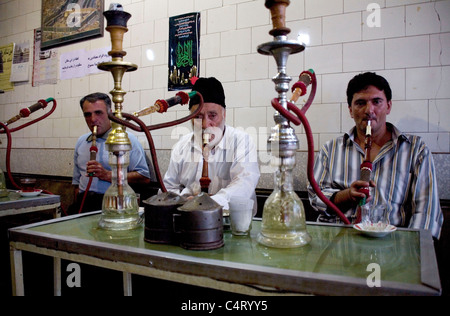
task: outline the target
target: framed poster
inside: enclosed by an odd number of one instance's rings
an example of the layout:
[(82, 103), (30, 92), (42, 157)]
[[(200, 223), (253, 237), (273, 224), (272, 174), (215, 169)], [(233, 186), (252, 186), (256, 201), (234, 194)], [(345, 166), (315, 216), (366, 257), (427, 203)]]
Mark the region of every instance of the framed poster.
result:
[(192, 79), (199, 77), (200, 51), (200, 12), (195, 12), (169, 18), (169, 70), (168, 87), (170, 91), (191, 89), (193, 86)]
[(73, 1), (67, 0), (42, 0), (42, 16), (41, 23), (42, 37), (41, 48), (46, 49), (96, 37), (101, 37), (104, 33), (104, 19), (103, 15), (104, 7), (104, 0)]

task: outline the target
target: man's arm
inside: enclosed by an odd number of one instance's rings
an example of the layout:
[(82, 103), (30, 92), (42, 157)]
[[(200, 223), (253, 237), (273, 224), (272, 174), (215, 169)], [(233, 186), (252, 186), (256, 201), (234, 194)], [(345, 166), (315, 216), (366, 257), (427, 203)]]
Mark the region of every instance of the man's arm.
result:
[(423, 149), (415, 165), (411, 187), (411, 192), (413, 201), (412, 210), (412, 217), (409, 226), (410, 228), (430, 230), (434, 238), (439, 238), (443, 221), (443, 214), (441, 209), (439, 196), (437, 186), (437, 181), (434, 163), (431, 153), (427, 147), (423, 144)]

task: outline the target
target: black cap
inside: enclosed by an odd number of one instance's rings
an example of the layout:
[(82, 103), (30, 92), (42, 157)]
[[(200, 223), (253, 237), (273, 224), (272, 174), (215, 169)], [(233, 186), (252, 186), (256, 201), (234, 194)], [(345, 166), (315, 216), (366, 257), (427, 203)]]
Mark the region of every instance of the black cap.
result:
[[(220, 105), (224, 108), (226, 108), (225, 99), (225, 95), (223, 87), (220, 81), (213, 77), (209, 78), (199, 78), (195, 83), (192, 91), (196, 91), (202, 94), (205, 103), (215, 103)], [(200, 99), (197, 95), (190, 99), (189, 110), (191, 107), (200, 103)]]

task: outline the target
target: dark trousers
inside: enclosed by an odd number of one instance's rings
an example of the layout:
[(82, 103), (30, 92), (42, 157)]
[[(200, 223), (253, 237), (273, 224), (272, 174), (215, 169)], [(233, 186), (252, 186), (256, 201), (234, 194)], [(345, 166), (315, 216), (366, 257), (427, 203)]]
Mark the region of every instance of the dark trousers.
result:
[(93, 192), (88, 192), (84, 203), (83, 209), (81, 211), (81, 206), (85, 193), (83, 192), (78, 194), (76, 200), (68, 209), (67, 215), (73, 215), (81, 213), (85, 213), (89, 212), (98, 211), (102, 210), (103, 196), (105, 195)]

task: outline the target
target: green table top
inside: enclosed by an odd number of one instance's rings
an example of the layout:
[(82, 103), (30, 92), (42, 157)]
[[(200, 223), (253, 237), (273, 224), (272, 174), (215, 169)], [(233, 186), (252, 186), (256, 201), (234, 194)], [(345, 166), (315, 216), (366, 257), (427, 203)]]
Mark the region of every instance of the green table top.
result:
[(113, 246), (124, 246), (134, 249), (154, 251), (179, 255), (200, 260), (205, 259), (223, 261), (231, 263), (254, 265), (258, 267), (284, 269), (295, 273), (297, 271), (355, 278), (366, 280), (372, 271), (368, 271), (368, 265), (375, 263), (381, 267), (381, 280), (389, 282), (395, 282), (418, 285), (422, 284), (422, 269), (420, 231), (413, 231), (399, 230), (386, 237), (377, 239), (364, 236), (359, 232), (350, 227), (308, 224), (308, 231), (312, 237), (312, 243), (302, 248), (292, 249), (276, 249), (263, 246), (256, 242), (256, 237), (261, 228), (261, 221), (254, 221), (251, 237), (237, 237), (228, 232), (224, 234), (225, 247), (210, 251), (194, 251), (186, 250), (178, 246), (151, 244), (144, 241), (144, 231), (143, 226), (133, 231), (113, 233), (101, 230), (97, 226), (100, 216), (96, 214), (89, 216), (84, 216), (75, 219), (51, 222), (28, 228), (32, 232), (48, 234), (52, 236), (67, 237), (86, 242), (99, 242), (109, 244)]

